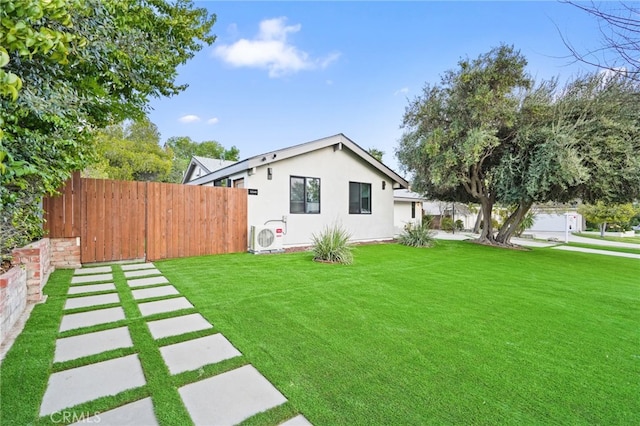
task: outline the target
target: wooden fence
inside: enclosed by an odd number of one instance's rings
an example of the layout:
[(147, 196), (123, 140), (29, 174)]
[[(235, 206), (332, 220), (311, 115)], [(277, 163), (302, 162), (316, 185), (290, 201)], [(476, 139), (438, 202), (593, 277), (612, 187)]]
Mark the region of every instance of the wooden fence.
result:
[(43, 205), (45, 213), (45, 231), (53, 238), (80, 237), (82, 263), (87, 263), (143, 259), (152, 261), (161, 259), (247, 251), (247, 193), (246, 189), (193, 186), (148, 182), (136, 182), (81, 178), (77, 172), (61, 190), (58, 196), (45, 198)]

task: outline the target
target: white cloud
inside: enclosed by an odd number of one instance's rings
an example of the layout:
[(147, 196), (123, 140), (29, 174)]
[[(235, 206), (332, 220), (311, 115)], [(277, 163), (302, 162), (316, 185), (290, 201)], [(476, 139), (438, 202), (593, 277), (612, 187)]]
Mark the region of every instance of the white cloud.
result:
[(409, 92), (409, 88), (408, 87), (404, 87), (400, 89), (399, 89), (394, 92), (394, 96), (396, 96), (400, 94), (407, 94)]
[(232, 44), (216, 46), (213, 54), (232, 66), (265, 69), (269, 71), (269, 76), (273, 78), (282, 76), (304, 70), (323, 69), (339, 58), (340, 54), (336, 52), (330, 54), (323, 58), (311, 58), (309, 54), (299, 49), (287, 40), (289, 34), (301, 31), (301, 24), (286, 26), (287, 17), (280, 17), (261, 21), (259, 25), (259, 34), (253, 39), (241, 39)]
[(207, 120), (208, 125), (209, 124), (216, 124), (220, 121), (219, 120), (217, 117), (213, 117)]
[(199, 116), (195, 115), (184, 115), (177, 120), (181, 122), (182, 123), (193, 123), (201, 121), (201, 119)]

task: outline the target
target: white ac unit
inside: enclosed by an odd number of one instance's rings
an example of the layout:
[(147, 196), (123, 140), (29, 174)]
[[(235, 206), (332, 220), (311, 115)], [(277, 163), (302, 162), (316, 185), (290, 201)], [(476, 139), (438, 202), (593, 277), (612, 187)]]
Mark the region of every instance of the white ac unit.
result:
[(251, 226), (249, 251), (253, 253), (260, 253), (283, 252), (283, 229), (275, 227), (255, 226)]

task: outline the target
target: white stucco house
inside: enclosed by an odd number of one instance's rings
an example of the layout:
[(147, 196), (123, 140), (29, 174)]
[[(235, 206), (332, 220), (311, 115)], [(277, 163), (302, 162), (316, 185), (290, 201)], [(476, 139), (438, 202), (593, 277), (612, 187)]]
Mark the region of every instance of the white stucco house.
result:
[(394, 192), (394, 233), (396, 236), (402, 233), (406, 225), (410, 223), (419, 227), (422, 223), (423, 205), (428, 200), (419, 194), (406, 189), (396, 189)]
[(201, 176), (186, 172), (184, 183), (190, 185), (206, 185), (248, 188), (248, 233), (252, 227), (272, 226), (282, 231), (282, 244), (284, 248), (312, 244), (312, 235), (320, 233), (326, 226), (338, 223), (350, 233), (352, 241), (391, 240), (394, 236), (394, 189), (408, 188), (408, 182), (343, 134), (332, 136), (247, 158)]

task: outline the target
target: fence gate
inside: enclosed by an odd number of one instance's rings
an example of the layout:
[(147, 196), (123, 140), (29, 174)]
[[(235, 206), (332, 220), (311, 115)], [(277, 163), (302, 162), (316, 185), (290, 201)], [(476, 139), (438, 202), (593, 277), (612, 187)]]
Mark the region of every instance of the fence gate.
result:
[(45, 213), (45, 231), (53, 238), (80, 237), (81, 263), (88, 263), (133, 260), (149, 260), (247, 251), (247, 191), (243, 189), (191, 186), (173, 184), (80, 178), (79, 173), (75, 173), (56, 197), (46, 197), (43, 202)]

